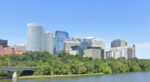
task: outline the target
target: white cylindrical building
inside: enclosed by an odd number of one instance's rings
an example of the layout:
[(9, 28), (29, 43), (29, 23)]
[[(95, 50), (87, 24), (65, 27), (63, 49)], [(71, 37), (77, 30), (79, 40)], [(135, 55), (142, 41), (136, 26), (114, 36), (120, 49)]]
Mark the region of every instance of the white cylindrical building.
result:
[(45, 32), (44, 28), (40, 25), (34, 23), (30, 23), (28, 24), (27, 25), (27, 51), (44, 51), (44, 32)]
[(48, 51), (49, 53), (54, 55), (54, 45), (53, 47), (54, 43), (53, 40), (54, 42), (53, 37), (53, 33), (49, 32), (48, 32), (46, 33), (45, 34), (45, 51)]

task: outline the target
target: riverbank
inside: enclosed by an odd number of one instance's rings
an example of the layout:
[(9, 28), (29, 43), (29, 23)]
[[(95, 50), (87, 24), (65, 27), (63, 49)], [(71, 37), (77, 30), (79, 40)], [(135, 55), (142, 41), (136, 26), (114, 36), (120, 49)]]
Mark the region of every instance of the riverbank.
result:
[(80, 76), (86, 76), (99, 75), (103, 75), (105, 73), (95, 73), (91, 74), (80, 74), (66, 75), (39, 75), (25, 76), (21, 76), (17, 78), (20, 79), (24, 79), (37, 78), (48, 78), (61, 77), (67, 77)]

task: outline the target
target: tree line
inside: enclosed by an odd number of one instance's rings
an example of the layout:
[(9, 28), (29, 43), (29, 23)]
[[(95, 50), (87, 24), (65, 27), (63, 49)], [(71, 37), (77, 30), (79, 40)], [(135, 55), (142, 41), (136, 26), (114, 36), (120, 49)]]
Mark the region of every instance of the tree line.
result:
[[(18, 76), (31, 75), (59, 75), (78, 74), (82, 74), (101, 73), (110, 74), (121, 73), (131, 72), (144, 71), (150, 71), (150, 60), (146, 60), (140, 59), (135, 58), (126, 60), (124, 57), (121, 57), (117, 59), (112, 58), (108, 59), (103, 59), (105, 58), (97, 59), (99, 58), (94, 59), (91, 57), (82, 57), (82, 56), (77, 54), (76, 56), (71, 55), (64, 50), (57, 55), (52, 55), (45, 51), (43, 52), (35, 52), (37, 51), (32, 52), (32, 51), (24, 53), (21, 55), (16, 54), (4, 55), (0, 55), (0, 66), (35, 66), (36, 68), (32, 71), (19, 71), (17, 72)], [(0, 71), (0, 76), (6, 76), (8, 72), (9, 71)], [(14, 73), (12, 72), (11, 72), (12, 74)]]

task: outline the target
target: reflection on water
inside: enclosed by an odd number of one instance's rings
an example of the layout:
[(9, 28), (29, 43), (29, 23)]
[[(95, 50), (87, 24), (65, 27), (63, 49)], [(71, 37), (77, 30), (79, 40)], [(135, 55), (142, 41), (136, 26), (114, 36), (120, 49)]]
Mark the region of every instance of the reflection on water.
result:
[(17, 82), (17, 79), (16, 78), (12, 78), (12, 80), (13, 82)]
[(149, 79), (150, 75), (150, 72), (138, 72), (134, 73), (130, 73), (122, 74), (106, 75), (89, 76), (83, 76), (73, 77), (69, 77), (53, 78), (45, 78), (29, 79), (1, 79), (0, 82), (150, 82), (150, 77)]

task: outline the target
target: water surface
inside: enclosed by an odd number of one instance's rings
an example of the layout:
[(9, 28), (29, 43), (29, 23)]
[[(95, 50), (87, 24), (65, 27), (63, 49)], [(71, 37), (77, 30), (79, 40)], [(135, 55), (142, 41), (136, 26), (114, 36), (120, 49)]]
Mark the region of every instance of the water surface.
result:
[(134, 73), (119, 74), (107, 75), (103, 75), (89, 76), (85, 76), (73, 77), (69, 77), (53, 78), (45, 78), (29, 79), (20, 79), (16, 80), (8, 79), (4, 79), (0, 80), (0, 82), (150, 82), (150, 72), (136, 72)]

